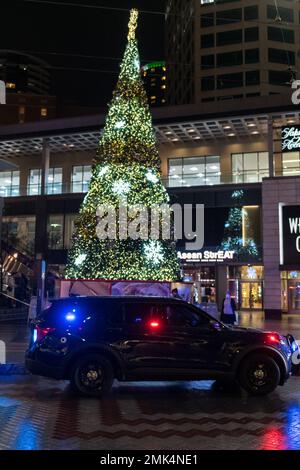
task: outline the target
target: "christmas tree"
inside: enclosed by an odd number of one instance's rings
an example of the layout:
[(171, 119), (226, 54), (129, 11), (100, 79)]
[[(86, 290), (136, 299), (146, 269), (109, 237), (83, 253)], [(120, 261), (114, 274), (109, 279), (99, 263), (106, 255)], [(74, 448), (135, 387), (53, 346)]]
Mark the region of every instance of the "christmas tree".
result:
[(232, 193), (232, 198), (234, 201), (234, 206), (229, 211), (228, 218), (225, 224), (224, 237), (222, 244), (222, 249), (227, 250), (234, 250), (237, 257), (241, 260), (248, 257), (258, 257), (258, 250), (253, 238), (249, 237), (245, 240), (242, 233), (243, 222), (247, 229), (247, 233), (249, 233), (249, 222), (247, 214), (242, 207), (241, 201), (243, 196), (243, 190), (237, 190)]
[[(98, 207), (108, 205), (115, 208), (117, 216), (116, 229), (120, 228), (120, 204), (126, 200), (127, 207), (139, 204), (150, 209), (164, 204), (168, 207), (169, 197), (161, 181), (160, 170), (160, 163), (150, 111), (140, 75), (140, 61), (135, 33), (138, 14), (137, 10), (131, 10), (129, 26), (128, 41), (121, 67), (118, 82), (109, 109), (103, 133), (100, 140), (96, 158), (93, 163), (92, 175), (88, 192), (82, 204), (75, 226), (65, 277), (78, 279), (137, 280), (145, 280), (170, 281), (179, 279), (179, 267), (174, 241), (163, 239), (161, 233), (155, 238), (142, 237), (135, 239), (127, 236), (110, 239), (99, 238), (97, 227), (99, 220)], [(131, 213), (129, 220), (134, 223), (135, 216)], [(135, 215), (139, 215), (138, 209)]]

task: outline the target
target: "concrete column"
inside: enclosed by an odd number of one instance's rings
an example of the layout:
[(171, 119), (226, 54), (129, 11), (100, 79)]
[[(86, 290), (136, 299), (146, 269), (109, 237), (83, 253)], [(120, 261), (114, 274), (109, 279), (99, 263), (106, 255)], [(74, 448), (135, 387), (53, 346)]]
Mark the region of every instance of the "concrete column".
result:
[(227, 285), (227, 266), (225, 265), (218, 265), (216, 269), (216, 281), (217, 291), (216, 293), (218, 309), (221, 310), (223, 300), (227, 291), (228, 286)]
[(41, 194), (43, 195), (47, 194), (47, 186), (49, 169), (50, 157), (50, 152), (49, 139), (45, 138), (43, 138), (42, 151), (42, 164), (41, 185)]
[(268, 121), (268, 142), (269, 162), (269, 176), (272, 177), (274, 176), (274, 150), (273, 131), (273, 121), (271, 116), (269, 116)]

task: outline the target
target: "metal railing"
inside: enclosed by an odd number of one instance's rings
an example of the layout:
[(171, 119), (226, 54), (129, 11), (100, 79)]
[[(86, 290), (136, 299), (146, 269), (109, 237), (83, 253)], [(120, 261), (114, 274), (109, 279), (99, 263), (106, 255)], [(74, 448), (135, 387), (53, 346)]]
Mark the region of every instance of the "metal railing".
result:
[[(224, 172), (217, 171), (213, 172), (207, 172), (204, 174), (177, 174), (162, 178), (162, 182), (166, 188), (173, 188), (203, 186), (212, 186), (226, 184), (232, 184), (261, 183), (262, 179), (270, 176), (268, 169), (257, 170)], [(81, 193), (86, 193), (88, 190), (88, 182), (71, 182), (70, 184), (56, 183), (51, 183), (46, 186), (46, 195)], [(16, 186), (0, 187), (0, 197), (36, 196), (41, 194), (41, 185)], [(300, 176), (300, 164), (291, 168), (290, 166), (278, 168), (275, 165), (274, 177), (291, 176)]]

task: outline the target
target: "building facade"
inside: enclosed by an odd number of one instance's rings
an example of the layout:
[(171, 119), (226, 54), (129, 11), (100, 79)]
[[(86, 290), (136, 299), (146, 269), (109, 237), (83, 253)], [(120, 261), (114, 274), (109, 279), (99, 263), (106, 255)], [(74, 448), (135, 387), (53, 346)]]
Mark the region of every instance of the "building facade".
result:
[[(194, 282), (201, 303), (220, 305), (227, 289), (235, 296), (240, 309), (252, 311), (265, 310), (268, 315), (278, 315), (282, 312), (300, 314), (300, 260), (292, 255), (292, 264), (281, 260), (282, 229), (280, 225), (279, 207), (283, 205), (299, 207), (300, 167), (300, 150), (290, 141), (285, 149), (282, 145), (282, 128), (294, 140), (292, 128), (296, 137), (300, 121), (298, 108), (281, 96), (259, 98), (259, 103), (252, 99), (241, 102), (225, 102), (221, 110), (217, 103), (208, 103), (199, 109), (198, 105), (157, 108), (153, 112), (161, 159), (162, 177), (172, 202), (183, 204), (205, 204), (204, 245), (201, 250), (185, 249), (186, 238), (179, 240), (177, 247), (183, 278)], [(49, 267), (63, 274), (76, 216), (91, 178), (91, 166), (104, 120), (104, 115), (77, 118), (59, 119), (32, 124), (26, 123), (21, 126), (3, 126), (0, 130), (0, 159), (12, 168), (0, 172), (0, 194), (4, 199), (2, 241), (6, 266), (10, 266), (12, 258), (27, 257), (28, 263), (40, 254), (46, 259)], [(293, 224), (297, 224), (297, 215), (293, 215)]]
[(142, 77), (145, 88), (148, 98), (149, 104), (152, 106), (162, 106), (166, 104), (166, 88), (167, 74), (166, 63), (163, 61), (154, 62), (146, 64), (142, 67)]
[[(291, 82), (298, 77), (299, 63), (299, 18), (300, 2), (265, 0), (257, 2), (248, 0), (192, 0), (184, 3), (179, 0), (171, 0), (167, 3), (166, 20), (166, 28), (167, 42), (166, 52), (168, 71), (168, 102), (172, 104), (202, 103), (280, 94), (288, 94)], [(192, 79), (188, 82), (188, 74)]]

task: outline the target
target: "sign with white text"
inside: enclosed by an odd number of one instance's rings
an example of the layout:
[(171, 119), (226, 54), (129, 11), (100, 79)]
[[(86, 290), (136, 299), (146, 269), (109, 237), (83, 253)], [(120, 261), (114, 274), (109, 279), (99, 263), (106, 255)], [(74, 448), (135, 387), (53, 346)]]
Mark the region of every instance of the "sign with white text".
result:
[(291, 265), (300, 267), (300, 205), (294, 205), (292, 206), (282, 206), (282, 219), (281, 236), (282, 238), (281, 243), (282, 251), (281, 256), (281, 260), (282, 264), (287, 265)]
[(206, 262), (222, 263), (228, 261), (233, 261), (234, 257), (235, 251), (231, 250), (219, 250), (215, 251), (207, 250), (202, 251), (186, 251), (184, 252), (180, 251), (176, 252), (179, 259), (185, 262), (199, 262), (208, 263)]
[(286, 126), (281, 128), (281, 132), (282, 152), (285, 152), (300, 151), (300, 125), (296, 125), (292, 126)]

